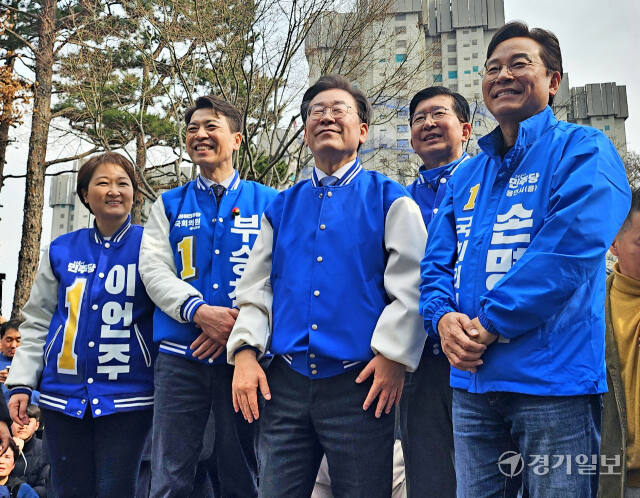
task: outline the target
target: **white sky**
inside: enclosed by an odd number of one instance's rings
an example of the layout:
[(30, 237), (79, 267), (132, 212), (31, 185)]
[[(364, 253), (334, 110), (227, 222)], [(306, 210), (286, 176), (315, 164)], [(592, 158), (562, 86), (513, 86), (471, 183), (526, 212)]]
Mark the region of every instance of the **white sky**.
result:
[[(533, 27), (541, 27), (553, 31), (559, 38), (563, 55), (564, 70), (569, 74), (570, 86), (580, 86), (590, 83), (615, 82), (619, 85), (626, 85), (630, 117), (626, 121), (627, 148), (640, 152), (640, 59), (635, 51), (640, 43), (637, 27), (632, 26), (640, 19), (640, 2), (633, 0), (505, 0), (505, 20), (523, 20)], [(8, 179), (0, 194), (0, 251), (0, 273), (8, 274), (3, 286), (2, 314), (8, 317), (13, 297), (22, 223), (24, 194), (24, 180)], [(29, 131), (28, 123), (14, 131), (11, 138), (15, 139), (8, 152), (8, 163), (5, 168), (6, 174), (19, 174), (25, 172)], [(78, 149), (78, 144), (69, 143), (62, 147), (58, 141), (50, 144), (49, 159), (72, 153)], [(44, 208), (42, 241), (48, 241), (51, 221), (51, 210)], [(49, 186), (47, 181), (45, 193), (45, 206), (48, 201)]]

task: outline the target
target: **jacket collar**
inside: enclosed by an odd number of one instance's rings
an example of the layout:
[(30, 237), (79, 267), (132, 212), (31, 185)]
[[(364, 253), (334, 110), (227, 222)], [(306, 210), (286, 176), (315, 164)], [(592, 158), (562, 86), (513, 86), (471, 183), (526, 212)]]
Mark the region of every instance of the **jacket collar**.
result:
[[(358, 174), (362, 169), (359, 158), (357, 158), (353, 164), (344, 174), (332, 187), (342, 186), (350, 183)], [(314, 187), (319, 187), (319, 181), (315, 167), (312, 173), (312, 183)]]
[(423, 165), (420, 167), (418, 175), (418, 184), (428, 184), (435, 187), (442, 177), (446, 178), (450, 177), (461, 163), (470, 157), (465, 151), (461, 156), (455, 160), (445, 165), (436, 168), (428, 169)]
[[(114, 233), (110, 238), (108, 242), (115, 244), (120, 242), (125, 239), (130, 230), (131, 224), (131, 215), (129, 215), (125, 221)], [(107, 242), (104, 238), (100, 233), (94, 219), (94, 227), (89, 230), (91, 230), (90, 237), (94, 242), (100, 245), (104, 245), (105, 242)]]
[[(240, 181), (239, 175), (238, 171), (234, 169), (234, 173), (228, 187), (226, 188), (225, 195), (227, 191), (237, 189), (239, 185)], [(196, 188), (199, 190), (208, 190), (209, 186), (202, 176), (203, 175), (198, 175), (195, 181)]]
[[(519, 150), (528, 148), (534, 143), (550, 128), (555, 126), (558, 122), (550, 107), (548, 106), (537, 114), (519, 123), (517, 140), (512, 148), (514, 154)], [(484, 153), (493, 157), (499, 157), (502, 155), (504, 142), (500, 127), (498, 126), (490, 133), (479, 139), (478, 144)]]

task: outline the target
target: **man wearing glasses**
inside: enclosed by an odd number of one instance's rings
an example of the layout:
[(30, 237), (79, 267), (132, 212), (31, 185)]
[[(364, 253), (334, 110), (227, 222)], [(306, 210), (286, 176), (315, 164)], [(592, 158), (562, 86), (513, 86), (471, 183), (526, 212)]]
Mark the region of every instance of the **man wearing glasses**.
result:
[(598, 130), (556, 120), (549, 106), (560, 85), (562, 63), (559, 42), (553, 33), (513, 21), (496, 32), (489, 44), (482, 84), (485, 103), (500, 125), (478, 142), (483, 152), (462, 165), (448, 183), (444, 200), (430, 225), (429, 241), (421, 269), (422, 277), (420, 308), (430, 335), (439, 338), (451, 365), (456, 473), (459, 497), (517, 496), (519, 483), (511, 477), (519, 476), (532, 497), (596, 496), (599, 460), (601, 393), (607, 391), (604, 352), (605, 253), (629, 210), (630, 193), (622, 162), (610, 141)]
[[(394, 406), (400, 399), (406, 370), (415, 370), (426, 338), (418, 309), (419, 262), (424, 252), (426, 233), (419, 208), (402, 187), (379, 173), (363, 170), (356, 152), (367, 137), (371, 108), (364, 94), (340, 76), (324, 76), (305, 92), (300, 110), (305, 123), (304, 138), (316, 161), (312, 177), (279, 194), (264, 214), (261, 231), (237, 290), (240, 312), (228, 343), (228, 361), (235, 364), (233, 387), (234, 406), (251, 422), (260, 417), (260, 497), (310, 497), (322, 455), (326, 454), (334, 496), (387, 498), (391, 495), (394, 434)], [(256, 360), (268, 349), (276, 356), (265, 374)], [(257, 390), (267, 399), (263, 409), (258, 411)]]
[[(454, 498), (456, 494), (456, 481), (453, 455), (454, 451), (451, 412), (452, 391), (449, 382), (449, 363), (440, 346), (440, 340), (427, 338), (418, 369), (406, 375), (405, 386), (400, 408), (401, 433), (407, 483), (407, 494), (409, 498), (420, 497)], [(411, 145), (423, 162), (418, 177), (407, 189), (420, 208), (427, 228), (444, 197), (448, 180), (461, 163), (470, 158), (464, 150), (471, 132), (469, 104), (463, 96), (443, 86), (432, 86), (419, 91), (412, 99), (409, 106), (411, 133)]]

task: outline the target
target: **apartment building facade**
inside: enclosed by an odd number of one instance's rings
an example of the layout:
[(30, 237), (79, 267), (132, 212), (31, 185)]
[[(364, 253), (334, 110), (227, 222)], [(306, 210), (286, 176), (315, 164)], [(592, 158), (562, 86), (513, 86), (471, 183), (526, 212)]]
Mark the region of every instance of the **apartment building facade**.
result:
[[(363, 38), (368, 37), (367, 46), (375, 48), (368, 59), (359, 65), (360, 70), (343, 71), (346, 65), (334, 66), (326, 64), (334, 42), (345, 29), (338, 20), (354, 19), (357, 13), (327, 13), (327, 20), (314, 36), (306, 40), (306, 53), (310, 71), (310, 83), (325, 72), (338, 72), (348, 77), (373, 98), (374, 116), (368, 139), (360, 154), (367, 168), (378, 170), (404, 183), (412, 181), (421, 162), (411, 149), (408, 106), (411, 98), (419, 89), (433, 85), (442, 85), (462, 94), (470, 102), (472, 131), (467, 150), (474, 155), (478, 150), (477, 140), (496, 127), (496, 121), (483, 103), (480, 73), (484, 63), (488, 44), (496, 31), (505, 24), (504, 0), (396, 0), (391, 3), (384, 19), (372, 24), (363, 33)], [(553, 107), (558, 118), (599, 128), (610, 138), (622, 154), (626, 151), (625, 121), (628, 116), (626, 88), (615, 83), (597, 83), (573, 88), (569, 87), (569, 76), (565, 74)], [(403, 69), (406, 80), (389, 85), (390, 75)]]

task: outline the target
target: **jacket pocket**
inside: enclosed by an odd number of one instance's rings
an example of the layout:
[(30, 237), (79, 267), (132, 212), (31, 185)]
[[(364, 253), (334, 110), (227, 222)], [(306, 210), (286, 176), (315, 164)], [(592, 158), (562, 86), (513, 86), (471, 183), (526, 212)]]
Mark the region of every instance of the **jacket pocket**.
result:
[(151, 367), (152, 360), (150, 352), (138, 327), (137, 324), (134, 324), (134, 329), (144, 360), (147, 367)]
[(45, 349), (44, 356), (44, 362), (45, 366), (47, 365), (48, 361), (48, 357), (55, 342), (62, 328), (62, 324), (61, 324), (56, 331), (52, 339)]

